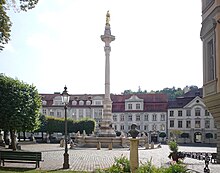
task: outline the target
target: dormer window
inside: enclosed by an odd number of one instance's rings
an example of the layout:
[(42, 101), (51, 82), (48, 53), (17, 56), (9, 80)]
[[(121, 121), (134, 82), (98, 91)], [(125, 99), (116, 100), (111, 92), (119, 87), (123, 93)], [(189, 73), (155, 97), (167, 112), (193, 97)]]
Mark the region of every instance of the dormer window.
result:
[(72, 105), (77, 105), (77, 101), (75, 100), (73, 100), (72, 103)]
[(63, 105), (62, 101), (61, 96), (58, 96), (54, 98), (53, 101), (53, 105)]
[(86, 105), (91, 105), (91, 101), (89, 100), (87, 100), (86, 103)]
[(43, 100), (42, 103), (42, 105), (46, 105), (47, 103), (47, 101)]
[(140, 98), (139, 98), (135, 95), (132, 96), (128, 99), (125, 100), (125, 110), (143, 110), (144, 106), (144, 100)]
[(102, 100), (94, 100), (94, 105), (102, 105)]
[(82, 100), (80, 100), (79, 103), (79, 105), (84, 105), (84, 101)]

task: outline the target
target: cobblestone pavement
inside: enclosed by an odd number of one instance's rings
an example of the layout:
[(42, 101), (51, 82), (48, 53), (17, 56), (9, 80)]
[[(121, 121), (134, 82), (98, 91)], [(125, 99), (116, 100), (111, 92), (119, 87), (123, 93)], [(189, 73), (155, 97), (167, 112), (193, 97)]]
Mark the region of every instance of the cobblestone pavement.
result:
[[(108, 150), (108, 148), (101, 148), (101, 150), (97, 150), (96, 148), (76, 148), (68, 150), (69, 156), (70, 170), (79, 171), (93, 171), (99, 168), (105, 168), (110, 167), (113, 163), (115, 157), (120, 157), (121, 155), (125, 156), (129, 158), (130, 153), (128, 148), (113, 148), (113, 150)], [(59, 144), (27, 144), (21, 146), (22, 150), (31, 151), (41, 151), (43, 156), (44, 161), (40, 163), (40, 169), (45, 170), (55, 170), (62, 169), (63, 164), (63, 160), (64, 148), (59, 147)], [(139, 156), (140, 164), (145, 163), (150, 160), (152, 160), (152, 163), (158, 167), (163, 166), (169, 166), (170, 160), (168, 157), (170, 151), (167, 145), (162, 145), (162, 148), (159, 148), (146, 150), (143, 148), (139, 148)], [(197, 172), (202, 173), (204, 168), (204, 161), (200, 161), (195, 159), (185, 158), (184, 161), (188, 168)], [(208, 152), (216, 152), (216, 147), (195, 147), (179, 146), (179, 151)], [(220, 165), (216, 164), (211, 164), (210, 162), (209, 167), (212, 173), (220, 173)], [(15, 166), (20, 167), (25, 165), (18, 164), (13, 163), (11, 166)], [(35, 167), (32, 165), (26, 164), (25, 167)], [(10, 166), (11, 163), (6, 163), (6, 166)]]

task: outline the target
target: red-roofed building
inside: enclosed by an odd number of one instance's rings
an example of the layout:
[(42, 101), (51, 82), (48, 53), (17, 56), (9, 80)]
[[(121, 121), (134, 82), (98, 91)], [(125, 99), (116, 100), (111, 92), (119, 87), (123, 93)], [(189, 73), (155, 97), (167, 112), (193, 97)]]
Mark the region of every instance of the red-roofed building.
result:
[[(126, 133), (129, 131), (132, 123), (136, 123), (139, 130), (146, 133), (150, 136), (150, 141), (154, 141), (156, 142), (160, 141), (159, 136), (160, 132), (167, 133), (167, 122), (167, 115), (168, 99), (165, 94), (146, 94), (124, 95), (115, 95), (111, 94), (112, 106), (112, 113), (113, 123), (115, 130), (122, 131)], [(68, 118), (71, 118), (75, 120), (79, 120), (86, 117), (90, 118), (94, 118), (98, 123), (102, 117), (103, 111), (103, 102), (104, 94), (90, 94), (72, 95), (71, 93), (68, 108)], [(56, 116), (54, 117), (64, 118), (64, 110), (62, 102), (60, 93), (55, 93), (53, 94), (41, 94), (42, 98), (42, 113), (45, 115)]]

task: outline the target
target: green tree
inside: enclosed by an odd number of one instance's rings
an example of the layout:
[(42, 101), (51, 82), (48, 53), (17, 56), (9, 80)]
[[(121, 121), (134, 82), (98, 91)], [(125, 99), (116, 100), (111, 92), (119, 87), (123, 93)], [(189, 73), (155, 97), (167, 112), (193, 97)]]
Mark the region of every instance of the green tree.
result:
[(161, 132), (159, 135), (160, 138), (163, 138), (163, 142), (165, 137), (166, 137), (166, 133), (165, 132)]
[(32, 131), (39, 127), (39, 122), (41, 102), (41, 99), (39, 95), (35, 86), (27, 84), (16, 79), (11, 78), (4, 75), (0, 74), (0, 118), (0, 129), (7, 131), (10, 131), (12, 143), (12, 149), (16, 151), (15, 138), (15, 132), (20, 131)]
[[(35, 7), (38, 2), (38, 0), (4, 0), (0, 0), (0, 51), (2, 51), (4, 47), (4, 44), (7, 44), (10, 39), (10, 35), (12, 23), (10, 20), (10, 18), (7, 14), (6, 11), (11, 9), (12, 8), (17, 11), (26, 11), (31, 9)], [(16, 4), (18, 3), (19, 5)]]

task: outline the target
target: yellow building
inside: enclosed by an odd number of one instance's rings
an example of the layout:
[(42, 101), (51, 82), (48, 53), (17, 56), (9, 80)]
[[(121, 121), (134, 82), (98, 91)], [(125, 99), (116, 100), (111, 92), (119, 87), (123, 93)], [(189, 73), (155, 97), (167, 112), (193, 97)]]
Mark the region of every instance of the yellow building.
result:
[(220, 0), (202, 0), (202, 20), (201, 37), (203, 44), (203, 87), (204, 101), (208, 109), (213, 116), (217, 125), (217, 162), (220, 163)]

